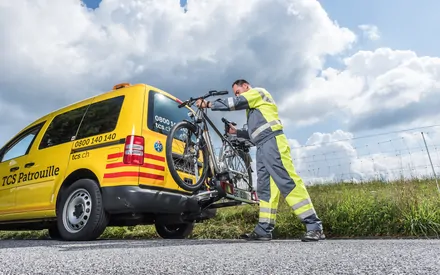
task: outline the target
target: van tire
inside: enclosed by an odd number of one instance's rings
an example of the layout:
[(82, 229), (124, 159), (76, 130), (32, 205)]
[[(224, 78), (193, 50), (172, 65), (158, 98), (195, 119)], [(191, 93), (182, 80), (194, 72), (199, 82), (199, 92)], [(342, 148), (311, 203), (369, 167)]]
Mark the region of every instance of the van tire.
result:
[[(80, 179), (76, 181), (60, 194), (61, 198), (57, 206), (57, 224), (60, 236), (63, 240), (70, 241), (88, 241), (97, 239), (104, 231), (109, 221), (109, 216), (105, 211), (99, 186), (93, 179)], [(69, 226), (69, 221), (83, 227), (79, 229)]]
[(167, 224), (155, 223), (155, 225), (156, 231), (161, 238), (166, 239), (184, 239), (188, 237), (192, 232), (196, 223), (192, 222), (190, 223), (172, 224)]

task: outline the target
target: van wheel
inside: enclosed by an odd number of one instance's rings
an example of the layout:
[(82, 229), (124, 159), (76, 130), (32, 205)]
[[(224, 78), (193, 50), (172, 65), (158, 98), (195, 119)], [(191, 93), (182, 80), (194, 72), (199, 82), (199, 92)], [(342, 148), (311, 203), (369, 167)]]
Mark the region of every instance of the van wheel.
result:
[(189, 223), (173, 224), (169, 224), (165, 225), (165, 224), (156, 223), (155, 225), (156, 231), (159, 235), (161, 237), (164, 239), (183, 239), (188, 237), (192, 232), (194, 228), (195, 223)]
[(103, 233), (109, 221), (109, 217), (104, 208), (101, 193), (98, 185), (94, 180), (88, 179), (80, 179), (67, 188), (61, 195), (62, 197), (57, 207), (57, 223), (60, 235), (64, 240), (73, 241), (88, 241), (96, 239)]

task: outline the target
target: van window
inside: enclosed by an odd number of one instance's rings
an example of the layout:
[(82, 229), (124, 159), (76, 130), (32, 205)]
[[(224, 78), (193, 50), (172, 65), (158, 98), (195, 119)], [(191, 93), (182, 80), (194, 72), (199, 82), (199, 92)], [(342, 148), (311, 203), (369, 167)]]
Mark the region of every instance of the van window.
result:
[(124, 96), (119, 96), (113, 98), (94, 103), (90, 105), (84, 118), (82, 122), (78, 133), (76, 139), (80, 139), (88, 137), (102, 134), (107, 133), (113, 131), (116, 127), (124, 99)]
[(39, 149), (43, 149), (49, 147), (62, 144), (71, 141), (76, 134), (79, 125), (81, 121), (88, 106), (85, 106), (60, 114), (54, 118), (45, 133), (39, 146)]
[(1, 162), (2, 162), (20, 157), (26, 155), (36, 136), (41, 128), (42, 125), (38, 125), (40, 126), (36, 127), (27, 134), (21, 137), (16, 140), (12, 141), (12, 145), (7, 149), (4, 152), (3, 158), (2, 156), (1, 158)]
[(189, 118), (187, 114), (191, 111), (186, 108), (178, 108), (179, 103), (174, 100), (159, 93), (154, 91), (150, 91), (149, 96), (149, 106), (148, 127), (153, 131), (166, 135), (168, 135), (170, 131), (174, 124)]

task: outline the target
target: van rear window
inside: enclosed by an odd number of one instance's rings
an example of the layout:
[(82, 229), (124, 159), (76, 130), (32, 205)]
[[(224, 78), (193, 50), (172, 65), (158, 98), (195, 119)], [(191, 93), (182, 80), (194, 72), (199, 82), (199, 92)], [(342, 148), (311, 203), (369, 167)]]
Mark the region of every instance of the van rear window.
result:
[(111, 132), (115, 130), (119, 117), (120, 113), (124, 100), (124, 95), (112, 98), (91, 104), (86, 113), (80, 126), (76, 139), (80, 139)]
[(93, 103), (89, 106), (80, 107), (64, 113), (60, 114), (54, 118), (43, 137), (39, 147), (39, 149), (43, 149), (49, 147), (70, 142), (77, 132), (78, 132), (76, 139), (86, 138), (94, 135), (98, 135), (110, 132), (114, 130), (117, 124), (121, 108), (124, 100), (124, 96), (120, 96), (116, 97)]
[(189, 119), (188, 114), (190, 111), (186, 108), (178, 108), (179, 103), (178, 103), (172, 99), (154, 91), (150, 91), (149, 96), (149, 108), (148, 125), (149, 129), (162, 134), (168, 135), (172, 127), (177, 123), (185, 119)]

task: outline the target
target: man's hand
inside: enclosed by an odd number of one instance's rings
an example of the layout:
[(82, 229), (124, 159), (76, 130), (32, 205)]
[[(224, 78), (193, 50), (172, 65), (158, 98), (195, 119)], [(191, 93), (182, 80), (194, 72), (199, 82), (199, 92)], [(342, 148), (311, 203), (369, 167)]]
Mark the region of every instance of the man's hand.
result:
[(195, 104), (197, 104), (195, 105), (199, 108), (210, 108), (210, 104), (208, 103), (211, 103), (202, 99), (198, 99)]
[(236, 134), (237, 132), (237, 131), (236, 127), (231, 124), (229, 124), (229, 132), (228, 130), (229, 134)]

